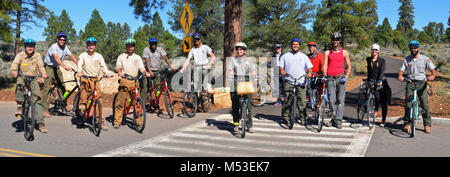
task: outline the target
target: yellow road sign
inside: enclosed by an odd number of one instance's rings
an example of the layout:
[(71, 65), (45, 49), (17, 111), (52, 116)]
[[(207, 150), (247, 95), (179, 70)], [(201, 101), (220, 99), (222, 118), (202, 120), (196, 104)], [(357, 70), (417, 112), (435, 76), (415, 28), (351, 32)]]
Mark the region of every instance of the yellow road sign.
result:
[(191, 41), (191, 37), (184, 37), (183, 40), (183, 52), (187, 53), (190, 52), (191, 48), (192, 48)]
[(189, 36), (189, 31), (191, 27), (192, 22), (194, 18), (194, 16), (192, 12), (188, 3), (186, 2), (185, 1), (185, 6), (181, 16), (180, 21), (181, 24), (183, 29), (184, 29), (186, 36)]

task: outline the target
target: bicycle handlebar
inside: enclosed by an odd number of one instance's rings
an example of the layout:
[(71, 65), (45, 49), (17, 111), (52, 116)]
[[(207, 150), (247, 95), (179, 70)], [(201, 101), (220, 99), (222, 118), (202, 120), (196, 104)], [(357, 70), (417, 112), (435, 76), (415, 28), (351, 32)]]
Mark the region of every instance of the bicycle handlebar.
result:
[(144, 74), (143, 73), (138, 76), (139, 77), (134, 77), (129, 75), (125, 73), (124, 76), (121, 77), (128, 80), (139, 80), (144, 76), (146, 75)]

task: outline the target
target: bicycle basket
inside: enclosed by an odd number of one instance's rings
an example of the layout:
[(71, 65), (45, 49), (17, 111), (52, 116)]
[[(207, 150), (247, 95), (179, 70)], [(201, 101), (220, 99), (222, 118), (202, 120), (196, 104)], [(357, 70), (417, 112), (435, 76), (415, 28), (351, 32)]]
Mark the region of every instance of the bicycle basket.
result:
[(247, 95), (256, 93), (256, 89), (254, 87), (252, 82), (239, 82), (237, 85), (237, 90), (236, 90), (238, 95)]

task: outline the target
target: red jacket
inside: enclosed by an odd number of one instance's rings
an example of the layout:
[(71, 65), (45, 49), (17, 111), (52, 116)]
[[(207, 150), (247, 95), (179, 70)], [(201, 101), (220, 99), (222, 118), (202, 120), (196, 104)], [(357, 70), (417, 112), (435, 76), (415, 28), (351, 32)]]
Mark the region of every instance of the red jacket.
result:
[[(312, 72), (318, 74), (316, 73), (322, 72), (324, 60), (323, 58), (324, 58), (323, 54), (320, 53), (320, 52), (316, 52), (318, 53), (314, 56), (308, 55), (308, 57), (313, 66), (312, 71)], [(310, 57), (315, 57), (313, 58)]]

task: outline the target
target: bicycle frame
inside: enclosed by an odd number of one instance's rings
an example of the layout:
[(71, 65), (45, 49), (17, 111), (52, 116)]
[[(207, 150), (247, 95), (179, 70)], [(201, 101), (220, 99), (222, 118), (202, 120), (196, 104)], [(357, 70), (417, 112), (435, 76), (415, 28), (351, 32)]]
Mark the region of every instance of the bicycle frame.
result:
[[(135, 83), (134, 84), (134, 95), (131, 95), (131, 100), (126, 101), (125, 104), (125, 108), (124, 110), (126, 115), (128, 115), (131, 108), (131, 105), (135, 106), (137, 105), (133, 104), (137, 98), (140, 98), (139, 93), (139, 88), (137, 84), (137, 83), (139, 80), (143, 75), (140, 75), (137, 79), (133, 79)], [(129, 106), (128, 104), (129, 101)]]
[[(164, 79), (164, 81), (156, 85), (153, 85), (153, 80), (152, 82), (152, 86), (150, 90), (151, 96), (152, 98), (156, 98), (154, 100), (150, 99), (150, 101), (154, 101), (155, 102), (151, 104), (158, 105), (159, 105), (159, 101), (161, 97), (163, 92), (166, 90), (169, 92), (169, 96), (172, 101), (171, 93), (170, 95), (170, 90), (168, 86), (168, 83), (166, 79)], [(157, 87), (163, 86), (161, 85), (164, 85), (161, 90), (159, 95), (158, 96), (154, 95), (153, 94), (153, 93)]]
[(410, 112), (410, 120), (414, 119), (413, 114), (415, 115), (415, 119), (417, 119), (419, 114), (419, 107), (417, 99), (417, 90), (415, 82), (411, 81), (412, 80), (408, 80), (406, 81), (414, 85), (413, 94), (413, 99), (411, 101), (411, 106), (415, 106), (414, 105), (415, 102), (416, 104), (415, 103), (416, 107), (417, 105), (415, 113), (411, 107)]
[[(103, 77), (99, 80), (95, 80), (94, 83), (94, 91), (90, 93), (87, 97), (87, 98), (91, 97), (91, 99), (88, 99), (86, 104), (87, 106), (86, 110), (85, 111), (85, 119), (87, 120), (89, 116), (92, 106), (96, 101), (97, 99), (98, 101), (97, 90), (96, 83), (103, 79)], [(94, 112), (96, 111), (94, 107)]]

